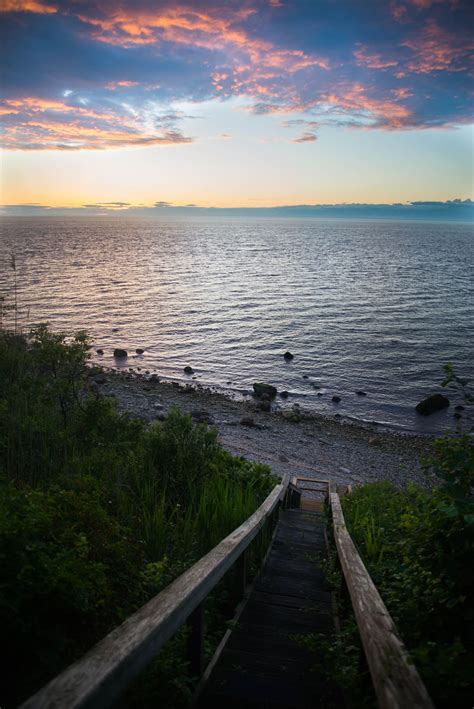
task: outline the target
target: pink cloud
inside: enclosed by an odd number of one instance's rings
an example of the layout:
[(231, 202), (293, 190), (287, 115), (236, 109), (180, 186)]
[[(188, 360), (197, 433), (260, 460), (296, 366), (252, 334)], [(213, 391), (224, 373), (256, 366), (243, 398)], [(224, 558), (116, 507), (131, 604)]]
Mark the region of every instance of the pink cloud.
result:
[(381, 54), (369, 51), (367, 47), (361, 45), (358, 49), (354, 51), (354, 55), (359, 65), (367, 66), (368, 68), (383, 69), (393, 67), (398, 65), (398, 60), (392, 59), (384, 59)]
[(396, 100), (385, 98), (376, 98), (368, 96), (366, 87), (359, 83), (342, 86), (337, 92), (329, 93), (322, 97), (323, 101), (333, 107), (354, 114), (365, 114), (372, 126), (395, 130), (407, 128), (412, 125), (412, 114), (410, 109)]
[(412, 58), (407, 63), (408, 70), (414, 73), (430, 73), (434, 71), (445, 71), (452, 72), (463, 71), (470, 66), (473, 58), (474, 42), (472, 37), (455, 35), (441, 28), (434, 19), (430, 19), (416, 35), (404, 41), (401, 45), (411, 50)]
[(44, 150), (96, 150), (148, 145), (166, 145), (192, 142), (191, 138), (184, 136), (178, 131), (170, 127), (153, 132), (147, 131), (142, 123), (132, 116), (113, 112), (99, 111), (59, 101), (44, 100), (35, 96), (22, 99), (4, 101), (0, 109), (0, 114), (14, 117), (14, 121), (6, 123), (2, 140), (3, 147), (10, 150), (23, 150), (27, 149)]
[(292, 140), (293, 143), (302, 143), (313, 142), (317, 141), (317, 137), (314, 133), (308, 132), (304, 132), (304, 133), (297, 137)]

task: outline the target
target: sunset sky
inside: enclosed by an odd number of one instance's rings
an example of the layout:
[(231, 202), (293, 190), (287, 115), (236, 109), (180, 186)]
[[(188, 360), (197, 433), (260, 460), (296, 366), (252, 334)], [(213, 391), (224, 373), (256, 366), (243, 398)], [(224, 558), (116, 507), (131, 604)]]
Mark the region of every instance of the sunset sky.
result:
[(247, 0), (170, 2), (95, 0), (1, 0), (1, 38), (3, 49), (0, 113), (2, 124), (1, 202), (6, 205), (33, 204), (68, 207), (99, 205), (107, 209), (167, 202), (178, 205), (263, 207), (279, 205), (354, 202), (376, 203), (473, 198), (473, 10), (469, 0)]

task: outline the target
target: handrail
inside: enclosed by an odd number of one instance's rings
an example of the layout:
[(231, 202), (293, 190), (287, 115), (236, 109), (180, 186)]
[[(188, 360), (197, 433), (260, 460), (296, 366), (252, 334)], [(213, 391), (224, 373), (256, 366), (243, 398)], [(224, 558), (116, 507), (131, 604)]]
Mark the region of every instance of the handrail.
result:
[(148, 665), (167, 641), (172, 637), (204, 600), (231, 567), (241, 556), (285, 495), (289, 484), (288, 474), (272, 491), (255, 513), (203, 557), (156, 596), (95, 645), (89, 652), (56, 677), (21, 705), (21, 709), (47, 709), (57, 708), (80, 709), (104, 708), (111, 705), (132, 680)]
[(334, 535), (339, 558), (350, 595), (379, 706), (383, 709), (433, 709), (433, 705), (425, 686), (409, 657), (408, 651), (399, 637), (394, 623), (363, 562), (359, 555), (346, 526), (339, 495), (330, 489), (329, 495), (333, 521)]

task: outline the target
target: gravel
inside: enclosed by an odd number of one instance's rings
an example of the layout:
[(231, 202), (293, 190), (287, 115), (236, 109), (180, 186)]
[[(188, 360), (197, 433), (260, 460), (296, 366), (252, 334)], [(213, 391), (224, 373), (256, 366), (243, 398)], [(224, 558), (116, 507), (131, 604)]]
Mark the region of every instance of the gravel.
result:
[[(233, 401), (218, 393), (203, 388), (156, 381), (140, 375), (124, 374), (113, 371), (105, 372), (105, 382), (100, 384), (100, 395), (114, 396), (121, 411), (148, 421), (162, 420), (173, 405), (193, 415), (196, 420), (211, 421), (218, 431), (221, 445), (233, 454), (270, 465), (278, 475), (290, 474), (332, 480), (336, 483), (357, 485), (386, 479), (401, 487), (410, 481), (426, 485), (427, 481), (421, 469), (419, 456), (429, 454), (433, 437), (389, 430), (381, 426), (360, 424), (339, 419), (335, 420), (307, 413), (301, 407), (297, 420), (288, 420), (279, 412), (262, 412), (253, 403)], [(242, 424), (244, 419), (253, 420), (253, 425)]]

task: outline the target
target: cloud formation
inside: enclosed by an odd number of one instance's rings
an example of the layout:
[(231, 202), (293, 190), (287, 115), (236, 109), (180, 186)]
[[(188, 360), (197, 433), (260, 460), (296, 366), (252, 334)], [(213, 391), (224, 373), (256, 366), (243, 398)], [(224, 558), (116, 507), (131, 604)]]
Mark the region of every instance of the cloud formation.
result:
[[(0, 116), (4, 125), (4, 147), (14, 150), (75, 150), (186, 143), (193, 141), (180, 127), (187, 117), (173, 107), (180, 101), (196, 102), (245, 97), (253, 114), (300, 115), (302, 120), (368, 129), (399, 130), (456, 126), (472, 120), (473, 41), (469, 28), (474, 13), (468, 0), (345, 0), (322, 0), (317, 5), (310, 0), (186, 0), (5, 0), (1, 5), (5, 71)], [(303, 130), (292, 142), (314, 142), (317, 137), (313, 129), (303, 126)]]

